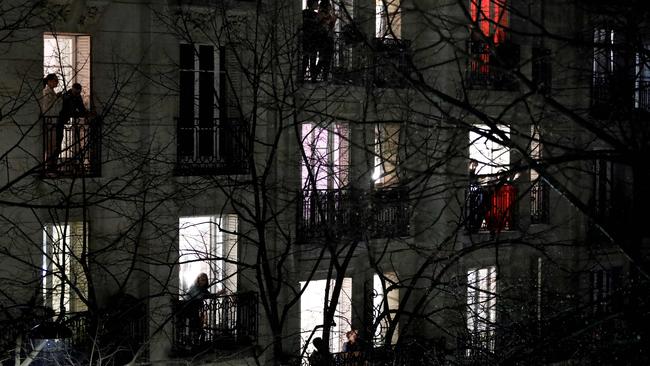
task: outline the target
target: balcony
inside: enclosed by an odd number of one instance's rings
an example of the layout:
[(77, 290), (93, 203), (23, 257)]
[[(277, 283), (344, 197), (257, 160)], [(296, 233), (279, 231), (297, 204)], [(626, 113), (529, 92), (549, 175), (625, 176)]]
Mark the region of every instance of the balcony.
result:
[(492, 332), (486, 332), (484, 331), (473, 334), (463, 334), (457, 338), (457, 342), (456, 365), (491, 365), (497, 363), (494, 354), (495, 340)]
[(513, 230), (515, 226), (517, 192), (515, 186), (507, 184), (487, 185), (474, 184), (469, 187), (466, 197), (466, 227), (470, 233), (477, 233), (480, 231), (486, 231), (492, 233)]
[[(298, 200), (298, 240), (303, 242), (316, 238), (332, 237), (336, 238), (349, 237), (358, 237), (365, 234), (370, 238), (384, 238), (408, 236), (409, 232), (409, 221), (408, 190), (404, 188), (392, 188), (367, 192), (350, 189), (326, 189), (302, 191)], [(368, 231), (360, 232), (364, 229)]]
[(411, 42), (407, 40), (388, 38), (374, 38), (372, 53), (374, 59), (373, 76), (373, 81), (376, 86), (381, 87), (388, 87), (403, 88), (408, 86), (408, 79), (412, 70), (411, 67)]
[[(422, 365), (435, 365), (444, 363), (444, 354), (438, 345), (424, 344), (419, 344), (414, 342), (412, 343), (395, 345), (391, 346), (371, 348), (367, 350), (358, 352), (342, 352), (330, 354), (331, 358), (323, 363), (323, 365), (334, 366), (356, 366), (360, 365), (369, 366), (408, 366), (421, 364)], [(308, 358), (303, 358), (302, 366), (310, 366)]]
[(226, 123), (218, 119), (213, 119), (208, 123), (198, 118), (188, 121), (177, 119), (177, 159), (175, 173), (179, 175), (213, 175), (244, 174), (248, 173), (248, 152), (250, 139), (247, 125), (238, 119), (225, 119)]
[(187, 301), (175, 301), (172, 305), (173, 315), (173, 350), (178, 355), (192, 355), (201, 352), (232, 349), (253, 344), (257, 341), (258, 325), (258, 301), (257, 294), (252, 292), (229, 295), (211, 295), (202, 301), (191, 300)]
[(531, 224), (545, 224), (549, 222), (549, 187), (547, 182), (542, 180), (537, 180), (532, 186), (530, 192)]
[[(378, 87), (387, 87), (402, 88), (408, 86), (407, 80), (411, 70), (411, 45), (409, 40), (404, 40), (388, 38), (373, 38), (370, 43), (364, 39), (362, 34), (355, 33), (351, 26), (348, 31), (336, 32), (334, 39), (334, 50), (332, 58), (330, 74), (325, 77), (320, 73), (314, 80), (313, 75), (314, 70), (306, 62), (303, 66), (304, 70), (299, 71), (299, 81), (304, 83), (321, 82), (329, 80), (334, 84), (364, 86), (370, 83)], [(302, 49), (298, 60), (304, 63)], [(299, 43), (302, 44), (302, 37)], [(317, 62), (321, 61), (317, 57)]]
[(520, 45), (507, 41), (493, 46), (487, 43), (480, 41), (470, 41), (468, 44), (468, 51), (470, 58), (467, 73), (467, 83), (470, 88), (477, 89), (483, 89), (504, 90), (509, 91), (518, 90), (519, 86), (516, 77), (510, 72), (518, 67), (520, 60)]
[(61, 121), (57, 116), (43, 116), (44, 175), (50, 177), (93, 177), (101, 175), (101, 124), (99, 118), (71, 118), (67, 121)]

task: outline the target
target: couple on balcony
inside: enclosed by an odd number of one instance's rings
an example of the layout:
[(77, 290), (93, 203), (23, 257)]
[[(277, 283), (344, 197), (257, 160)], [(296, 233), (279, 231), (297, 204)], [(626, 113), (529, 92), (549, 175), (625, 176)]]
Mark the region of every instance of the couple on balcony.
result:
[[(67, 92), (56, 92), (59, 82), (58, 78), (56, 74), (50, 73), (43, 80), (44, 88), (40, 105), (42, 115), (47, 119), (56, 119), (54, 126), (54, 141), (47, 141), (48, 146), (47, 153), (48, 155), (46, 163), (49, 169), (55, 169), (57, 164), (58, 158), (62, 150), (62, 145), (64, 134), (64, 125), (72, 118), (88, 117), (90, 113), (85, 106), (81, 95), (82, 89), (82, 85), (75, 82)], [(48, 137), (52, 137), (50, 133), (51, 126), (47, 126)], [(79, 141), (81, 136), (75, 136)]]
[(518, 177), (518, 173), (511, 176), (503, 174), (495, 180), (487, 176), (482, 176), (476, 172), (479, 165), (478, 160), (471, 159), (469, 165), (468, 179), (469, 183), (466, 201), (466, 224), (470, 233), (475, 233), (482, 229), (486, 229), (491, 233), (495, 233), (504, 230), (511, 230), (513, 226), (513, 208), (516, 198), (516, 192), (512, 181)]
[(319, 4), (317, 0), (307, 0), (306, 7), (302, 13), (303, 20), (302, 33), (302, 49), (301, 80), (304, 80), (308, 73), (312, 82), (316, 82), (320, 80), (326, 81), (330, 70), (334, 51), (334, 29), (337, 19), (332, 6), (329, 0), (321, 0)]

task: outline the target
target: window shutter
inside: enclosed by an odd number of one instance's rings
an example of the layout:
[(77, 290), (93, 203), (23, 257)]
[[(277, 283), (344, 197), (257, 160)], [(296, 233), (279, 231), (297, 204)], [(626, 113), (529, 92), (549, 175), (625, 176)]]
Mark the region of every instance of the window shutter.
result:
[(188, 156), (192, 157), (194, 153), (194, 104), (195, 92), (194, 69), (194, 47), (190, 44), (180, 44), (179, 51), (180, 80), (179, 81), (179, 111), (177, 141), (179, 156)]
[(199, 48), (199, 139), (198, 144), (199, 152), (199, 156), (208, 157), (214, 157), (214, 148), (216, 129), (214, 118), (215, 100), (216, 92), (215, 88), (214, 67), (214, 49), (212, 46), (202, 45)]
[(224, 272), (224, 288), (230, 293), (236, 293), (238, 284), (237, 277), (238, 268), (236, 263), (238, 259), (238, 242), (236, 233), (238, 229), (238, 219), (237, 215), (226, 215), (222, 221), (222, 225), (224, 225), (224, 230), (228, 232), (224, 234), (223, 258), (225, 259)]
[(88, 285), (83, 263), (87, 263), (86, 257), (88, 241), (87, 232), (84, 223), (72, 223), (70, 226), (70, 238), (68, 259), (70, 263), (70, 272), (68, 276), (71, 284), (69, 288), (70, 294), (70, 311), (75, 312), (83, 311), (87, 310), (87, 306), (83, 299), (87, 299), (88, 291)]
[(87, 108), (90, 108), (91, 94), (91, 41), (90, 36), (76, 36), (76, 51), (75, 80), (82, 85), (82, 96), (84, 103)]
[(243, 82), (240, 62), (238, 60), (234, 46), (231, 46), (223, 50), (224, 56), (223, 71), (226, 76), (225, 101), (227, 109), (226, 112), (227, 116), (231, 119), (236, 119), (241, 117), (239, 99), (241, 96)]

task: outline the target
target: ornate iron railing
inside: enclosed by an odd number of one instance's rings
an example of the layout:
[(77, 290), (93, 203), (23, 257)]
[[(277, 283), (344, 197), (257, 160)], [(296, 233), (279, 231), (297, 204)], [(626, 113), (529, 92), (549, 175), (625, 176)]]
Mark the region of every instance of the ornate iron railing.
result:
[(485, 185), (473, 184), (469, 186), (466, 195), (466, 225), (469, 232), (474, 233), (481, 231), (498, 232), (506, 230), (513, 230), (515, 225), (517, 203), (517, 192), (515, 186), (511, 184), (506, 183), (495, 185)]
[(495, 347), (495, 340), (493, 332), (478, 332), (474, 334), (465, 334), (457, 338), (456, 364), (463, 365), (490, 365), (495, 364), (495, 357), (494, 353)]
[(258, 326), (258, 294), (251, 292), (220, 296), (212, 295), (203, 300), (196, 300), (178, 301), (173, 304), (173, 347), (176, 353), (193, 353), (208, 350), (224, 349), (253, 344), (257, 340)]
[[(300, 46), (299, 59), (300, 69), (298, 73), (298, 82), (321, 82), (329, 79), (336, 84), (345, 84), (363, 86), (370, 82), (379, 87), (406, 87), (411, 68), (411, 42), (406, 40), (387, 38), (376, 38), (367, 40), (352, 26), (348, 26), (346, 31), (336, 32), (333, 41), (334, 50), (332, 56), (330, 71), (331, 75), (324, 75), (322, 70), (314, 79), (314, 69), (305, 56), (302, 35), (300, 33), (299, 42)], [(320, 52), (316, 51), (318, 64), (321, 60)]]
[(131, 314), (136, 316), (131, 316), (127, 313), (117, 316), (102, 313), (95, 317), (89, 312), (67, 313), (61, 323), (72, 331), (72, 337), (66, 340), (68, 346), (81, 351), (88, 351), (92, 348), (102, 349), (103, 351), (120, 352), (129, 351), (133, 354), (137, 351), (139, 347), (145, 344), (148, 332), (148, 327), (145, 306), (142, 305), (136, 309), (131, 309)]
[(372, 53), (374, 61), (373, 74), (373, 81), (376, 86), (383, 87), (404, 87), (408, 86), (408, 81), (411, 71), (411, 44), (410, 40), (397, 39), (391, 38), (375, 38), (373, 42)]
[(548, 223), (549, 219), (549, 187), (546, 181), (540, 179), (532, 183), (533, 184), (530, 191), (530, 199), (531, 221), (532, 224), (537, 224)]
[(44, 173), (48, 175), (73, 177), (88, 176), (99, 176), (101, 172), (101, 124), (99, 118), (90, 118), (80, 117), (64, 120), (56, 116), (43, 116)]
[[(401, 344), (399, 345), (371, 348), (363, 351), (333, 353), (328, 356), (322, 357), (322, 362), (318, 365), (337, 366), (401, 366), (424, 365), (443, 364), (442, 354), (434, 347), (426, 347), (416, 344)], [(310, 366), (309, 356), (302, 359), (302, 366)]]
[(371, 192), (349, 189), (337, 189), (307, 190), (301, 191), (298, 201), (298, 239), (303, 242), (313, 238), (332, 237), (336, 238), (347, 237), (357, 237), (365, 235), (370, 238), (394, 237), (407, 236), (409, 232), (409, 213), (408, 190), (404, 188), (387, 188)]
[(244, 174), (248, 172), (248, 154), (250, 138), (247, 126), (239, 119), (230, 118), (224, 121), (217, 118), (207, 121), (196, 118), (189, 121), (177, 118), (177, 153), (176, 174), (181, 175)]
[(635, 95), (635, 107), (646, 111), (650, 111), (650, 79), (641, 79), (637, 81), (636, 89), (637, 88)]
[(517, 90), (519, 86), (516, 77), (510, 72), (517, 67), (520, 61), (520, 45), (510, 42), (505, 42), (495, 45), (491, 45), (485, 42), (479, 41), (468, 41), (468, 51), (470, 58), (467, 73), (467, 78), (468, 86), (472, 88), (486, 88), (500, 90)]

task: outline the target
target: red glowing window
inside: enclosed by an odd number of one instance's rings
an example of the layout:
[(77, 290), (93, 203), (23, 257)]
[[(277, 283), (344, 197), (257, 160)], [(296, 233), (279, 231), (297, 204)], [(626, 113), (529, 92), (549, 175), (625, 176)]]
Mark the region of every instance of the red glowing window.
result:
[(470, 0), (470, 13), (472, 22), (478, 25), (478, 28), (483, 36), (492, 40), (495, 44), (504, 42), (506, 38), (506, 30), (509, 24), (509, 18), (505, 0)]

